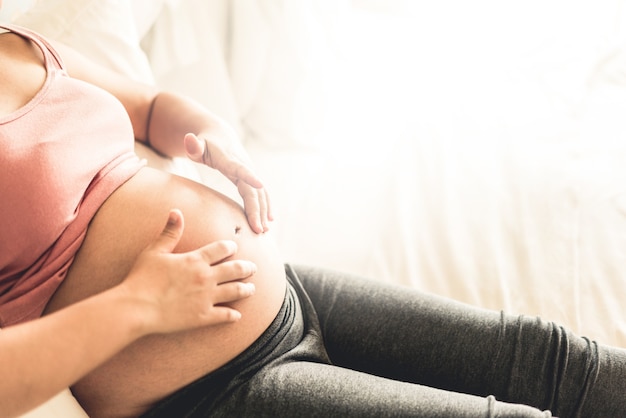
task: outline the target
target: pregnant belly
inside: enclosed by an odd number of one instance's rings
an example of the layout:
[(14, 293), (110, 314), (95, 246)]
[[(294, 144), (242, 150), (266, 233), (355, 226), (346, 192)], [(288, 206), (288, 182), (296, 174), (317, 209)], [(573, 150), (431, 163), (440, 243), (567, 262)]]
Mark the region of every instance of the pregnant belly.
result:
[(225, 364), (247, 348), (259, 337), (272, 321), (281, 306), (285, 291), (285, 276), (283, 262), (269, 233), (258, 235), (250, 229), (242, 209), (236, 202), (200, 184), (146, 167), (115, 192), (99, 210), (88, 229), (86, 238), (62, 285), (49, 303), (45, 313), (49, 313), (113, 286), (122, 280), (130, 269), (138, 253), (161, 232), (170, 208), (180, 208), (185, 218), (185, 230), (181, 241), (175, 251), (186, 251), (220, 239), (229, 239), (238, 243), (238, 251), (234, 258), (251, 260), (257, 264), (257, 273), (249, 279), (255, 283), (256, 291), (252, 297), (232, 304), (242, 313), (242, 319), (236, 323), (209, 327), (166, 335), (152, 335), (137, 341), (88, 375), (71, 388), (73, 393), (90, 416), (134, 416), (144, 411), (157, 401), (185, 385)]

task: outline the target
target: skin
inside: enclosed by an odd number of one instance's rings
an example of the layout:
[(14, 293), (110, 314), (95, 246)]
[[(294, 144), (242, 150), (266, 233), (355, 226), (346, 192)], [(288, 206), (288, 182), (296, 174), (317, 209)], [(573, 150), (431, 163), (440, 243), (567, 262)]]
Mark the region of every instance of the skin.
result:
[[(65, 280), (50, 302), (45, 313), (52, 312), (114, 286), (125, 277), (141, 250), (158, 232), (159, 225), (157, 221), (174, 203), (185, 213), (186, 229), (175, 251), (185, 251), (217, 241), (230, 240), (238, 244), (236, 258), (251, 261), (258, 267), (255, 274), (244, 280), (255, 284), (255, 294), (250, 298), (228, 305), (242, 314), (241, 319), (235, 323), (219, 325), (166, 335), (153, 335), (137, 341), (71, 387), (73, 393), (90, 416), (133, 416), (145, 411), (150, 405), (179, 388), (220, 367), (250, 346), (270, 324), (281, 306), (285, 292), (285, 282), (283, 262), (269, 233), (256, 234), (247, 223), (243, 210), (236, 203), (197, 183), (154, 170), (145, 169), (118, 189), (99, 210), (88, 229), (87, 236)], [(124, 230), (125, 235), (115, 234), (117, 228)]]
[(236, 243), (229, 241), (216, 242), (194, 251), (182, 254), (171, 254), (183, 233), (183, 217), (181, 211), (173, 210), (168, 216), (168, 223), (156, 239), (143, 250), (123, 283), (48, 316), (0, 330), (0, 365), (4, 378), (0, 380), (0, 415), (7, 417), (17, 416), (37, 406), (78, 380), (131, 343), (149, 335), (237, 321), (241, 318), (240, 312), (220, 305), (254, 295), (254, 285), (243, 285), (240, 279), (248, 277), (257, 270), (253, 263), (241, 261), (223, 261), (237, 252)]
[[(99, 67), (63, 45), (54, 44), (65, 62), (69, 75), (97, 85), (117, 97), (126, 108), (138, 141), (147, 141), (158, 152), (172, 156), (186, 155), (193, 160), (219, 170), (235, 184), (243, 200), (243, 207), (211, 189), (179, 177), (146, 168), (118, 189), (98, 211), (62, 286), (52, 298), (43, 318), (0, 331), (0, 366), (4, 378), (0, 382), (0, 413), (7, 417), (26, 411), (69, 385), (90, 416), (136, 416), (165, 395), (226, 363), (248, 347), (269, 325), (280, 307), (285, 291), (284, 267), (267, 228), (272, 217), (266, 189), (249, 167), (249, 163), (231, 129), (218, 118), (190, 100), (137, 83)], [(46, 77), (40, 50), (29, 42), (11, 33), (0, 36), (0, 115), (7, 115), (23, 106), (37, 94)], [(175, 206), (185, 214), (186, 226), (182, 234), (182, 212), (170, 211)], [(155, 98), (152, 116), (148, 121), (149, 107)], [(170, 217), (169, 225), (163, 233), (163, 220)]]

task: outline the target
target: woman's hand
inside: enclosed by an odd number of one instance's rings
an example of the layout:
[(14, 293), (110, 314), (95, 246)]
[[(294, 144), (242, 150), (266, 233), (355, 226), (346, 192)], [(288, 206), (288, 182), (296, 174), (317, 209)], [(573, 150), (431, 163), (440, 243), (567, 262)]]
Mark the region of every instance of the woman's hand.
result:
[(196, 327), (233, 322), (242, 317), (239, 312), (226, 304), (249, 297), (254, 293), (254, 285), (243, 281), (253, 276), (257, 268), (252, 262), (228, 259), (237, 252), (235, 242), (219, 241), (190, 252), (178, 254), (171, 253), (181, 238), (184, 225), (181, 211), (171, 210), (166, 226), (159, 237), (141, 253), (126, 279), (119, 285), (35, 320), (4, 328), (0, 333), (0, 368), (2, 375), (0, 382), (0, 416), (18, 416), (37, 406), (77, 381), (132, 343), (149, 334), (175, 332)]
[(244, 207), (248, 221), (253, 231), (261, 234), (269, 229), (268, 222), (273, 220), (268, 194), (262, 182), (252, 171), (242, 157), (243, 152), (236, 152), (233, 148), (228, 149), (213, 141), (189, 133), (183, 138), (188, 157), (192, 160), (201, 163), (218, 170), (234, 183), (243, 199)]
[(238, 311), (224, 304), (246, 298), (254, 294), (254, 283), (242, 281), (251, 277), (256, 271), (256, 265), (251, 262), (242, 260), (227, 260), (237, 252), (236, 244), (231, 241), (217, 241), (193, 251), (177, 254), (172, 253), (182, 235), (184, 224), (182, 213), (177, 210), (171, 210), (168, 221), (160, 236), (141, 253), (126, 279), (120, 286), (148, 310), (139, 310), (149, 333), (167, 333), (197, 327), (237, 321), (242, 316)]

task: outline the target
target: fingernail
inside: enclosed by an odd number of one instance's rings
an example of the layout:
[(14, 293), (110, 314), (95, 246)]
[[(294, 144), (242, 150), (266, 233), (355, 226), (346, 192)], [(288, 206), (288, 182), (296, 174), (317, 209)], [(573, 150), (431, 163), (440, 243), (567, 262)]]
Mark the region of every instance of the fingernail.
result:
[(256, 289), (254, 284), (250, 282), (244, 283), (245, 286), (247, 291), (250, 293), (248, 294), (254, 294)]
[(235, 241), (230, 240), (226, 240), (223, 242), (227, 245), (228, 249), (229, 252), (233, 252), (233, 253), (237, 251), (237, 245)]

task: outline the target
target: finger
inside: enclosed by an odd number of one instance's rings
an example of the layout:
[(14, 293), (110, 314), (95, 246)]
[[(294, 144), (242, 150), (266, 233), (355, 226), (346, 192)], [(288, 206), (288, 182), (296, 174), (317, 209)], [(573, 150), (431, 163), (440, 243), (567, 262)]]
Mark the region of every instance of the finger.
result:
[(269, 230), (267, 214), (267, 202), (265, 198), (265, 193), (261, 192), (258, 199), (259, 205), (259, 215), (260, 221), (263, 231), (263, 232), (267, 232)]
[(264, 187), (263, 183), (259, 177), (255, 175), (253, 171), (243, 164), (237, 163), (236, 168), (234, 171), (233, 177), (235, 178), (235, 182), (238, 180), (246, 183), (253, 187), (253, 188), (260, 189)]
[(257, 272), (257, 267), (255, 263), (247, 260), (230, 260), (213, 266), (214, 272), (214, 277), (216, 277), (219, 284), (222, 285), (226, 283), (233, 282), (249, 278)]
[(245, 282), (236, 281), (224, 284), (218, 287), (215, 291), (215, 298), (216, 304), (220, 304), (224, 303), (233, 302), (252, 296), (255, 292), (255, 285), (250, 282)]
[(203, 162), (203, 157), (205, 150), (206, 145), (204, 141), (200, 140), (195, 134), (189, 133), (184, 136), (184, 144), (187, 155), (190, 159), (196, 162)]
[(274, 221), (275, 219), (273, 207), (269, 194), (270, 193), (266, 191), (266, 196), (268, 211), (268, 218), (270, 221)]
[(223, 162), (214, 161), (209, 150), (206, 140), (200, 138), (192, 133), (187, 133), (184, 138), (185, 149), (189, 158), (194, 161), (210, 166), (219, 170), (235, 184), (239, 181), (243, 181), (255, 188), (262, 188), (263, 184), (259, 177), (254, 174), (248, 167), (236, 158), (224, 156), (221, 160)]
[(182, 236), (184, 228), (184, 219), (181, 211), (177, 209), (172, 209), (169, 213), (167, 222), (164, 228), (158, 238), (147, 247), (149, 249), (164, 253), (168, 253), (172, 252), (180, 240)]
[(242, 164), (237, 172), (237, 176), (230, 179), (239, 187), (242, 181), (256, 190), (258, 194), (254, 197), (259, 199), (261, 205), (260, 209), (262, 213), (262, 219), (266, 219), (273, 220), (273, 216), (271, 213), (269, 202), (269, 197), (267, 189), (261, 179), (254, 174), (249, 168)]
[(259, 198), (261, 217), (265, 232), (269, 230), (268, 222), (273, 220), (270, 207), (269, 196), (266, 189), (262, 189), (259, 193)]
[(224, 260), (233, 255), (237, 252), (237, 245), (234, 241), (226, 240), (220, 240), (208, 244), (196, 250), (209, 265), (213, 265), (221, 263)]
[(260, 227), (263, 230), (260, 232), (265, 232), (269, 230), (268, 224), (267, 211), (267, 205), (266, 196), (263, 189), (257, 192), (256, 200), (258, 207), (258, 220)]
[(214, 306), (211, 310), (208, 317), (209, 319), (208, 324), (216, 324), (234, 322), (240, 320), (242, 316), (240, 312), (232, 308), (224, 306)]
[(264, 227), (261, 218), (261, 206), (259, 200), (259, 194), (257, 190), (246, 183), (240, 182), (238, 184), (238, 190), (243, 199), (245, 213), (249, 224), (253, 231), (257, 233), (261, 233), (264, 232)]

